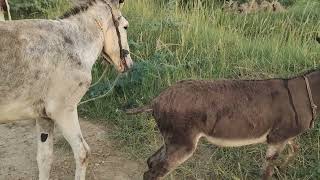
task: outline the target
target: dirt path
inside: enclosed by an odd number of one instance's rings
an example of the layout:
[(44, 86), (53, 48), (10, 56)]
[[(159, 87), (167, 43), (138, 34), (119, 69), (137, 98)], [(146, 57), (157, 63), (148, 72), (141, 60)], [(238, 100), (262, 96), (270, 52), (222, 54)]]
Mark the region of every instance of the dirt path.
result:
[[(30, 180), (37, 179), (38, 170), (36, 160), (35, 121), (24, 121), (16, 123), (0, 125), (0, 180)], [(111, 142), (106, 139), (107, 135), (110, 131), (103, 126), (85, 121), (81, 121), (81, 127), (85, 138), (92, 150), (92, 154), (87, 172), (87, 179), (92, 180), (131, 180), (142, 179), (141, 177), (144, 167), (142, 163), (129, 160), (126, 158), (113, 147)], [(51, 179), (58, 180), (73, 180), (75, 166), (71, 149), (60, 133), (56, 131), (55, 133), (54, 156), (54, 161), (51, 173)]]

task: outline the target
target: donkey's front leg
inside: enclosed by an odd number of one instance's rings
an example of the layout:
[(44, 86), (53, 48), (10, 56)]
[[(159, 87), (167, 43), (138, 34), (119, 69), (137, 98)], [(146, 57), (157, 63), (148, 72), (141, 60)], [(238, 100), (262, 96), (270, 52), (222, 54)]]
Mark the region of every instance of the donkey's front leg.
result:
[(76, 166), (75, 180), (85, 180), (86, 170), (88, 162), (88, 158), (90, 153), (90, 150), (88, 145), (84, 139), (81, 132), (79, 123), (78, 119), (77, 108), (71, 109), (66, 108), (62, 106), (60, 110), (60, 108), (56, 111), (52, 112), (51, 116), (52, 116), (57, 126), (61, 131), (63, 135), (68, 142), (72, 148), (74, 155)]
[(266, 163), (264, 166), (264, 170), (262, 179), (264, 180), (268, 180), (272, 177), (276, 161), (281, 153), (285, 147), (287, 142), (282, 142), (284, 143), (270, 144), (269, 144), (267, 149), (266, 156)]
[(155, 166), (155, 162), (157, 162), (161, 160), (165, 155), (165, 145), (163, 145), (159, 150), (150, 157), (149, 158), (148, 157), (147, 164), (149, 168), (150, 169)]
[(53, 159), (53, 137), (54, 123), (52, 120), (48, 119), (38, 119), (36, 120), (37, 138), (38, 145), (37, 154), (37, 160), (39, 172), (39, 180), (47, 180), (49, 179), (51, 167)]

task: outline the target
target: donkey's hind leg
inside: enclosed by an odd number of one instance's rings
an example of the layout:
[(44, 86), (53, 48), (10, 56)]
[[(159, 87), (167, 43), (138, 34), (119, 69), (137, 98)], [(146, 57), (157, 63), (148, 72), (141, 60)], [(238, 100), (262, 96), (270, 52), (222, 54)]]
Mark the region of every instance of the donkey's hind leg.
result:
[(37, 160), (39, 172), (39, 180), (47, 180), (49, 179), (51, 167), (53, 159), (53, 138), (54, 122), (50, 119), (36, 119), (37, 139), (38, 146), (37, 151)]
[[(148, 171), (144, 173), (144, 175), (143, 179), (146, 180), (158, 180), (163, 178), (170, 172), (185, 161), (192, 156), (193, 153), (196, 148), (197, 144), (199, 138), (193, 138), (186, 134), (180, 135), (174, 134), (175, 137), (169, 138), (174, 141), (166, 142), (166, 144), (164, 150), (157, 151), (160, 153), (156, 153), (156, 156), (161, 157), (161, 158), (154, 158), (152, 162), (152, 166)], [(164, 156), (158, 156), (163, 152), (164, 152)]]
[(269, 144), (267, 149), (266, 156), (266, 164), (264, 165), (264, 169), (263, 180), (268, 180), (272, 177), (276, 161), (281, 153), (285, 147), (287, 143), (287, 141), (286, 141), (282, 143), (273, 144)]
[(88, 158), (90, 153), (90, 150), (88, 145), (85, 141), (82, 135), (79, 124), (77, 110), (76, 108), (72, 109), (70, 109), (64, 108), (66, 109), (62, 109), (59, 111), (55, 111), (51, 114), (57, 126), (61, 131), (63, 135), (70, 145), (73, 151), (76, 164), (76, 168), (75, 179), (78, 180), (83, 180), (85, 179), (85, 175), (88, 162)]

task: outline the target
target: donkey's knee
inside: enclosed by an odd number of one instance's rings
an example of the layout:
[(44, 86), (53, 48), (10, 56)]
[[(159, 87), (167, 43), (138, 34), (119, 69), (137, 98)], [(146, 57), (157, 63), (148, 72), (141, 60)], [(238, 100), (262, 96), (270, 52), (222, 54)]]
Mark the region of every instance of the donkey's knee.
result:
[(149, 169), (151, 169), (153, 167), (160, 161), (164, 158), (165, 154), (165, 146), (163, 145), (160, 149), (151, 156), (148, 158), (147, 163)]
[(168, 162), (164, 161), (160, 161), (147, 171), (145, 172), (143, 176), (143, 180), (159, 180), (165, 177), (170, 171), (169, 165)]
[(84, 140), (82, 137), (81, 141), (82, 143), (80, 144), (79, 155), (79, 161), (81, 166), (86, 166), (88, 164), (88, 160), (91, 153), (90, 147), (88, 145)]
[(159, 157), (158, 158), (154, 158), (153, 161), (148, 162), (152, 162), (152, 166), (148, 171), (144, 173), (144, 180), (155, 180), (162, 179), (178, 166), (188, 159), (190, 157), (191, 157), (196, 147), (196, 142), (193, 144), (182, 144), (184, 145), (167, 144), (166, 146), (161, 152), (161, 150), (155, 155)]

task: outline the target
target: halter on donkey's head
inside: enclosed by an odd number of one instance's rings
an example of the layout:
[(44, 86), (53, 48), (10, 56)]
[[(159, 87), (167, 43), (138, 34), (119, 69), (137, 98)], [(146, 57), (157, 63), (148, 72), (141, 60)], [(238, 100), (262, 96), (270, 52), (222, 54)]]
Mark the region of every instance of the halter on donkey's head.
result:
[[(125, 70), (129, 68), (127, 64), (125, 58), (131, 53), (128, 50), (124, 49), (123, 48), (122, 44), (120, 31), (119, 28), (120, 23), (119, 22), (115, 17), (114, 15), (112, 6), (108, 2), (104, 0), (104, 1), (107, 5), (108, 10), (109, 9), (112, 16), (113, 23), (115, 27), (118, 39), (118, 43), (120, 51), (120, 54), (121, 64), (125, 66), (124, 67)], [(111, 57), (106, 53), (103, 51), (102, 50), (102, 54), (104, 58), (105, 59), (109, 62), (111, 61)], [(97, 19), (96, 21), (101, 30), (103, 31), (103, 28), (101, 24)], [(125, 3), (124, 2), (124, 0), (119, 0), (119, 4)]]

